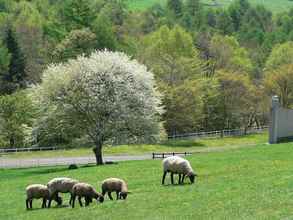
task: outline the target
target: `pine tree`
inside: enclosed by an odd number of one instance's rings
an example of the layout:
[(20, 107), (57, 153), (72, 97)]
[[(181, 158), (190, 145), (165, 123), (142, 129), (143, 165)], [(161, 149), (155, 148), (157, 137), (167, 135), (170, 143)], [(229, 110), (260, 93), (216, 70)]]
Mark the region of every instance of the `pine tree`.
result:
[(174, 13), (176, 17), (180, 17), (182, 15), (182, 11), (183, 5), (181, 0), (168, 0), (167, 5), (168, 9)]
[(3, 79), (4, 83), (5, 81), (7, 82), (9, 86), (7, 86), (5, 93), (11, 93), (15, 91), (16, 89), (25, 87), (25, 80), (26, 76), (25, 71), (25, 59), (23, 54), (20, 49), (18, 44), (15, 38), (15, 36), (11, 28), (9, 28), (7, 32), (7, 35), (5, 40), (6, 46), (11, 57), (9, 66), (8, 70), (8, 74), (4, 75)]

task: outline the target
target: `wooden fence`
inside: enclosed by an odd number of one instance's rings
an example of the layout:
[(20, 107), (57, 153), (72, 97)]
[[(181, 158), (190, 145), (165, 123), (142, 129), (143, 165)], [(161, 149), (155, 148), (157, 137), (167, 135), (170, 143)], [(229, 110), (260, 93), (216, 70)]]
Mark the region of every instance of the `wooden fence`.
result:
[(152, 158), (155, 159), (159, 158), (163, 158), (171, 156), (180, 155), (189, 156), (187, 155), (192, 155), (192, 153), (190, 152), (176, 152), (178, 153), (174, 152), (166, 152), (162, 153), (152, 153)]

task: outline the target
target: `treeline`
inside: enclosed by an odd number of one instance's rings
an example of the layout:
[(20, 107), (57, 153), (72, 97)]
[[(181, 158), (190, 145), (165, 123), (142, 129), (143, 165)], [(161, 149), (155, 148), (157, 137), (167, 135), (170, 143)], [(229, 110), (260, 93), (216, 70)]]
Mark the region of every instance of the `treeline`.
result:
[(263, 6), (252, 6), (248, 0), (236, 0), (227, 9), (206, 7), (198, 0), (168, 0), (166, 6), (156, 5), (143, 12), (129, 11), (124, 0), (32, 0), (28, 1), (8, 0), (0, 0), (0, 147), (8, 147), (38, 145), (42, 146), (87, 144), (87, 137), (75, 137), (71, 127), (61, 122), (56, 115), (42, 115), (28, 92), (34, 85), (40, 83), (42, 72), (51, 63), (65, 62), (82, 54), (87, 55), (96, 50), (105, 50), (122, 51), (132, 56), (148, 67), (155, 75), (157, 84), (163, 96), (165, 111), (162, 119), (166, 131), (169, 135), (191, 131), (227, 129), (267, 124), (270, 96), (276, 94), (280, 96), (282, 105), (289, 108), (292, 104), (293, 82), (293, 9), (274, 15)]

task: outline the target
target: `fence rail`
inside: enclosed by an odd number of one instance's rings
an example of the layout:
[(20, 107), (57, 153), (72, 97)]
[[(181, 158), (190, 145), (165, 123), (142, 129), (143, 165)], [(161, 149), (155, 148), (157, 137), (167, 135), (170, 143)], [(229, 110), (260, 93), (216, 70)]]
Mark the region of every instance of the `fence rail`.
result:
[(60, 148), (56, 147), (42, 147), (34, 148), (36, 147), (32, 147), (30, 148), (0, 148), (0, 153), (10, 153), (23, 152), (40, 151), (51, 151), (60, 150)]
[[(268, 130), (268, 126), (264, 126), (262, 127), (255, 127), (247, 129), (247, 130), (243, 129), (223, 130), (206, 132), (202, 132), (190, 133), (180, 134), (168, 136), (168, 139), (190, 139), (209, 138), (224, 137), (235, 136), (239, 136), (248, 134), (261, 133)], [(56, 147), (41, 147), (35, 148), (37, 147), (31, 147), (29, 148), (0, 148), (0, 154), (7, 153), (25, 152), (38, 151), (48, 151), (63, 150), (63, 149)]]
[(261, 127), (254, 127), (247, 129), (239, 129), (225, 130), (211, 131), (207, 132), (203, 132), (189, 133), (172, 135), (168, 136), (168, 139), (192, 139), (203, 138), (220, 137), (239, 136), (250, 134), (260, 133), (264, 132), (268, 130), (268, 126), (263, 126)]
[(176, 152), (178, 153), (174, 152), (167, 152), (163, 153), (152, 153), (152, 157), (153, 159), (160, 158), (164, 158), (169, 156), (182, 155), (186, 156), (188, 155), (192, 155), (192, 153), (190, 152)]

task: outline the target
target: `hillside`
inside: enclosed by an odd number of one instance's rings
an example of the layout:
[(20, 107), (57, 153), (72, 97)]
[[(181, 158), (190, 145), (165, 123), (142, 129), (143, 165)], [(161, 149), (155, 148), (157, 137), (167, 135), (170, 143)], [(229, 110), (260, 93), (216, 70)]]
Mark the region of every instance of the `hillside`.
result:
[[(264, 4), (266, 8), (267, 8), (276, 13), (288, 10), (289, 8), (293, 7), (293, 1), (285, 0), (250, 0), (251, 3), (255, 5), (260, 4)], [(134, 10), (143, 10), (150, 7), (155, 4), (157, 3), (161, 4), (165, 4), (167, 0), (129, 0), (127, 1), (128, 3), (129, 9)], [(234, 1), (235, 0), (217, 0), (218, 4), (219, 5), (214, 7), (227, 7), (230, 3)], [(212, 0), (202, 0), (203, 3), (210, 5), (214, 4)]]

